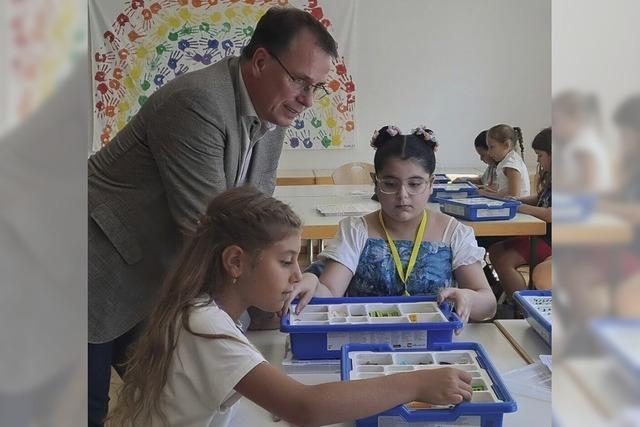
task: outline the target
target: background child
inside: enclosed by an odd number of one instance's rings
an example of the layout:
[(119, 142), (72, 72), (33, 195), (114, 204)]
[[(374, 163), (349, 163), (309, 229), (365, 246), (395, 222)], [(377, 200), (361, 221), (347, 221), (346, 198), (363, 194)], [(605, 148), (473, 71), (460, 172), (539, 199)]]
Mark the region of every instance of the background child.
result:
[(484, 162), (487, 166), (484, 172), (480, 177), (474, 178), (467, 178), (463, 177), (455, 179), (453, 182), (470, 182), (474, 184), (486, 186), (492, 188), (496, 180), (496, 163), (493, 158), (489, 155), (487, 142), (486, 140), (487, 130), (482, 130), (476, 137), (474, 141), (474, 146), (476, 151), (480, 157), (480, 160)]
[[(511, 126), (504, 124), (499, 124), (489, 129), (487, 133), (487, 144), (489, 148), (489, 154), (497, 164), (496, 167), (496, 182), (492, 187), (483, 189), (482, 194), (492, 195), (516, 197), (524, 197), (530, 195), (530, 189), (529, 174), (526, 166), (523, 160), (524, 150), (522, 134), (520, 128)], [(521, 154), (516, 153), (515, 148), (515, 143), (519, 144)]]
[[(537, 134), (531, 144), (538, 157), (538, 181), (537, 196), (522, 197), (518, 199), (524, 203), (518, 208), (519, 212), (529, 214), (543, 220), (547, 223), (547, 234), (542, 238), (537, 240), (537, 256), (538, 260), (546, 260), (551, 254), (551, 128), (546, 128)], [(498, 275), (502, 287), (509, 297), (517, 290), (522, 290), (526, 288), (525, 280), (517, 270), (517, 267), (530, 263), (529, 237), (516, 237), (499, 242), (491, 246), (488, 251), (492, 265)]]
[(234, 405), (242, 394), (277, 416), (296, 425), (323, 425), (370, 416), (400, 404), (415, 400), (441, 404), (458, 403), (471, 397), (470, 374), (456, 369), (423, 370), (349, 382), (338, 382), (308, 386), (299, 383), (268, 363), (241, 332), (238, 317), (251, 305), (269, 312), (279, 312), (300, 276), (297, 258), (300, 246), (300, 220), (288, 206), (252, 188), (242, 187), (224, 192), (211, 202), (193, 237), (179, 257), (162, 290), (160, 297), (132, 356), (112, 419), (116, 426), (163, 425), (228, 426)]
[[(456, 311), (465, 322), (470, 318), (480, 320), (491, 318), (495, 312), (496, 301), (482, 271), (482, 262), (485, 251), (477, 246), (473, 230), (455, 219), (438, 211), (426, 210), (426, 204), (432, 189), (436, 142), (432, 131), (420, 127), (409, 135), (403, 135), (394, 127), (385, 126), (374, 134), (371, 145), (376, 149), (374, 160), (377, 184), (376, 192), (382, 209), (365, 216), (344, 218), (340, 223), (336, 237), (319, 256), (326, 264), (318, 280), (314, 275), (305, 275), (305, 280), (298, 284), (289, 299), (302, 294), (296, 311), (301, 310), (312, 296), (374, 296), (438, 294), (439, 300), (448, 299), (454, 301)], [(455, 278), (459, 287), (451, 287)]]

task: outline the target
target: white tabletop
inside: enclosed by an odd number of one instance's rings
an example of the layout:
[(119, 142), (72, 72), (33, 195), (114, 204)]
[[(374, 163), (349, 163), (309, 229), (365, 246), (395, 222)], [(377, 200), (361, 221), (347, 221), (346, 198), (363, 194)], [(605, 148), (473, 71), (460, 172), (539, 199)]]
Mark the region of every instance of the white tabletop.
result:
[[(373, 185), (330, 185), (300, 186), (277, 186), (273, 196), (289, 204), (304, 222), (303, 239), (330, 239), (334, 237), (339, 222), (342, 216), (323, 216), (317, 211), (316, 207), (321, 204), (355, 203), (366, 206), (370, 212), (379, 209), (379, 203), (370, 199), (373, 192)], [(512, 220), (485, 221), (461, 221), (473, 228), (476, 236), (513, 236), (544, 235), (546, 231), (546, 222), (529, 215), (518, 213)], [(439, 212), (439, 205), (435, 203), (428, 203), (426, 208)]]
[[(454, 341), (474, 341), (480, 343), (488, 353), (496, 369), (501, 373), (525, 366), (524, 361), (494, 324), (490, 323), (466, 325), (461, 334), (454, 337)], [(550, 403), (514, 394), (514, 398), (518, 405), (518, 411), (512, 414), (505, 414), (503, 426), (508, 427), (535, 427), (551, 425), (551, 410)], [(276, 331), (251, 331), (246, 334), (251, 341), (263, 354), (267, 360), (275, 366), (280, 366), (285, 353), (285, 344), (287, 335)], [(288, 424), (281, 422), (275, 423), (268, 412), (247, 399), (243, 398), (239, 402), (233, 425), (242, 426), (278, 426), (283, 427)], [(301, 382), (309, 385), (340, 380), (339, 374), (291, 374), (290, 376)], [(349, 422), (333, 425), (343, 427), (352, 427), (356, 423)]]
[(525, 319), (502, 319), (494, 321), (496, 325), (510, 342), (518, 353), (529, 363), (533, 363), (538, 360), (540, 355), (551, 355), (551, 349)]

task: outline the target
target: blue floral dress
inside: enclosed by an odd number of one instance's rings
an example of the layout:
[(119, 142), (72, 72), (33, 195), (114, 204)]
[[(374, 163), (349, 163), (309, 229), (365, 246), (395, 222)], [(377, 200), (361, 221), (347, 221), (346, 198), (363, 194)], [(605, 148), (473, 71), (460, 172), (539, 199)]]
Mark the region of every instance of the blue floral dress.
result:
[[(347, 296), (387, 296), (404, 295), (404, 285), (398, 275), (387, 241), (379, 238), (368, 238), (359, 260), (357, 268), (346, 292)], [(421, 242), (415, 265), (407, 281), (407, 290), (410, 295), (436, 294), (442, 288), (451, 286), (452, 280), (452, 251), (450, 246), (442, 242), (429, 242)], [(413, 241), (406, 240), (394, 240), (403, 265), (405, 269), (413, 247)]]

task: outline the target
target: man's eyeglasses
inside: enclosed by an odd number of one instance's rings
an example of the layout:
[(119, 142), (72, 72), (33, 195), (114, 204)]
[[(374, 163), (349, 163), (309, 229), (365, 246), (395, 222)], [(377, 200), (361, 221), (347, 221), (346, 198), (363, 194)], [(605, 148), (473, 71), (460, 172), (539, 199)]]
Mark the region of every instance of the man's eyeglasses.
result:
[(306, 79), (294, 77), (279, 59), (277, 56), (268, 50), (266, 51), (271, 55), (287, 74), (291, 80), (295, 88), (299, 91), (305, 93), (311, 92), (315, 100), (319, 100), (329, 95), (329, 93), (323, 83), (313, 84), (309, 83)]
[(404, 184), (402, 180), (392, 178), (376, 178), (378, 189), (385, 194), (396, 194), (400, 192), (403, 185), (406, 189), (407, 193), (411, 195), (416, 195), (423, 194), (427, 188), (429, 183), (430, 182), (422, 178), (409, 178)]

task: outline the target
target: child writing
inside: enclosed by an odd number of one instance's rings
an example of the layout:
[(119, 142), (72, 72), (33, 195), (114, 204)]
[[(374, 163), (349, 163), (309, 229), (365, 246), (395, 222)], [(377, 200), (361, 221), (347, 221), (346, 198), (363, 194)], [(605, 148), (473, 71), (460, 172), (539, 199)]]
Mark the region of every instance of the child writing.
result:
[(474, 141), (474, 147), (479, 156), (481, 161), (488, 165), (481, 177), (473, 178), (467, 178), (463, 177), (455, 179), (453, 182), (467, 182), (492, 188), (496, 180), (496, 163), (493, 158), (489, 154), (489, 150), (486, 139), (487, 130), (482, 130), (476, 137)]
[[(488, 152), (491, 157), (497, 163), (496, 168), (496, 182), (490, 187), (486, 187), (481, 190), (481, 194), (490, 195), (514, 197), (524, 197), (530, 195), (530, 186), (528, 170), (523, 160), (524, 150), (522, 135), (520, 128), (511, 126), (504, 124), (501, 124), (491, 127), (487, 132), (487, 140)], [(520, 147), (521, 154), (516, 153), (515, 148), (516, 140)]]
[(144, 332), (137, 343), (124, 378), (124, 384), (111, 419), (116, 426), (225, 426), (230, 424), (234, 405), (242, 395), (284, 420), (297, 425), (323, 425), (370, 416), (400, 404), (416, 400), (440, 404), (455, 404), (471, 398), (471, 375), (460, 370), (448, 368), (401, 373), (372, 379), (311, 385), (301, 384), (270, 365), (241, 332), (238, 318), (251, 305), (272, 313), (280, 310), (300, 277), (297, 259), (300, 246), (301, 222), (288, 206), (250, 187), (240, 187), (223, 192), (211, 202), (194, 235), (182, 251), (167, 279)]
[[(448, 299), (454, 301), (456, 313), (466, 322), (470, 318), (477, 320), (490, 318), (495, 314), (496, 300), (482, 272), (482, 263), (485, 251), (477, 246), (473, 229), (442, 213), (425, 209), (432, 190), (436, 143), (432, 130), (418, 128), (408, 135), (402, 135), (396, 127), (386, 126), (374, 133), (371, 144), (376, 150), (374, 161), (377, 183), (376, 192), (382, 209), (361, 217), (350, 217), (342, 220), (335, 238), (319, 256), (326, 263), (319, 279), (311, 273), (305, 273), (304, 280), (297, 284), (288, 301), (301, 294), (301, 300), (296, 309), (299, 313), (311, 297), (372, 296), (415, 295), (438, 294), (438, 301)], [(455, 278), (459, 287), (451, 287)]]
[[(522, 197), (518, 199), (524, 203), (518, 208), (519, 212), (531, 215), (543, 220), (547, 223), (547, 233), (543, 238), (537, 240), (537, 259), (544, 260), (551, 256), (551, 139), (552, 135), (551, 128), (545, 128), (536, 135), (532, 142), (532, 147), (537, 154), (538, 168), (538, 181), (537, 196)], [(523, 276), (517, 271), (517, 267), (530, 263), (529, 237), (517, 237), (501, 241), (491, 246), (488, 251), (490, 256), (491, 263), (498, 275), (503, 289), (510, 298), (516, 290), (527, 289)]]

